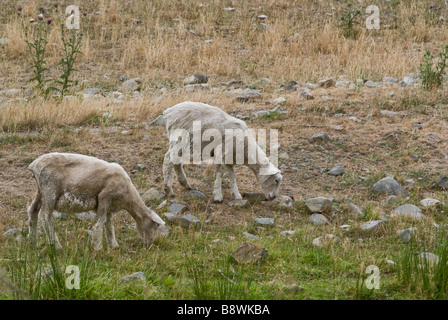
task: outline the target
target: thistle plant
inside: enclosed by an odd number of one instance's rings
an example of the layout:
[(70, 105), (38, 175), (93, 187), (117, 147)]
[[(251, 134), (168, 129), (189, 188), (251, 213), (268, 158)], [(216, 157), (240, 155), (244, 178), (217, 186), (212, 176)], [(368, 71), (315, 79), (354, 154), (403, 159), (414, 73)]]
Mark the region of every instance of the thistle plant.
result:
[(442, 45), (441, 50), (439, 54), (439, 61), (436, 65), (433, 61), (434, 57), (428, 49), (425, 54), (423, 63), (420, 64), (419, 69), (423, 87), (427, 89), (430, 89), (441, 86), (446, 67), (447, 67), (448, 51), (448, 45)]
[(359, 32), (359, 31), (354, 28), (358, 23), (357, 19), (359, 15), (360, 17), (361, 11), (357, 9), (352, 7), (348, 7), (343, 15), (341, 15), (339, 19), (341, 22), (339, 26), (343, 29), (343, 33), (345, 37), (356, 38)]
[(60, 86), (61, 97), (62, 95), (63, 97), (74, 81), (71, 79), (72, 73), (78, 71), (74, 66), (77, 56), (83, 53), (80, 50), (82, 42), (82, 33), (75, 29), (70, 29), (67, 36), (65, 28), (62, 24), (61, 27), (61, 37), (63, 44), (63, 57), (60, 61), (58, 65), (62, 67), (63, 74), (60, 76), (60, 80), (53, 81)]
[[(22, 27), (24, 31), (25, 39), (24, 39), (27, 46), (27, 51), (32, 60), (32, 65), (26, 71), (32, 71), (33, 75), (27, 82), (36, 82), (34, 89), (39, 91), (47, 95), (49, 91), (45, 89), (45, 84), (51, 80), (49, 80), (44, 78), (44, 72), (48, 70), (46, 66), (45, 54), (48, 42), (48, 35), (51, 22), (51, 18), (44, 22), (44, 12), (41, 12), (38, 17), (38, 21), (30, 19), (30, 25), (25, 25), (23, 18), (22, 21)], [(18, 11), (22, 11), (22, 8), (18, 7)]]

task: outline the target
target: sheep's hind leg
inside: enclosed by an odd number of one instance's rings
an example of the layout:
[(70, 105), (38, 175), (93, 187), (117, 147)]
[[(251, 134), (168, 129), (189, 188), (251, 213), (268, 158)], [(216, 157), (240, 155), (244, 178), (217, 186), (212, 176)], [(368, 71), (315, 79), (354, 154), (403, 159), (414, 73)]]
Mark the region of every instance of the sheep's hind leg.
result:
[(103, 231), (103, 227), (107, 221), (107, 217), (109, 208), (109, 201), (107, 197), (108, 193), (108, 189), (104, 189), (99, 195), (98, 198), (97, 217), (97, 221), (93, 228), (93, 241), (94, 251), (99, 251), (102, 249)]
[(231, 193), (235, 200), (241, 200), (242, 198), (242, 197), (238, 189), (238, 188), (235, 175), (234, 168), (233, 166), (226, 166), (229, 176), (231, 191)]
[(193, 190), (192, 189), (186, 177), (185, 173), (183, 169), (183, 165), (181, 164), (177, 164), (173, 166), (176, 173), (179, 182), (185, 189), (189, 190)]
[(113, 249), (119, 247), (115, 237), (115, 233), (113, 223), (113, 218), (111, 213), (108, 213), (105, 225), (106, 229), (106, 237), (108, 244), (109, 247)]
[(222, 186), (222, 182), (223, 166), (221, 165), (216, 165), (215, 168), (216, 176), (214, 184), (214, 189), (213, 193), (214, 197), (214, 201), (218, 203), (222, 203), (223, 201)]
[(174, 193), (172, 188), (173, 178), (173, 168), (174, 166), (170, 158), (171, 150), (167, 150), (169, 151), (165, 154), (163, 165), (164, 186), (164, 190), (167, 197), (174, 197)]
[(38, 215), (42, 204), (40, 190), (38, 190), (34, 199), (32, 203), (29, 207), (27, 211), (29, 219), (28, 222), (29, 230), (29, 234), (30, 240), (33, 245), (37, 243), (37, 237), (38, 219)]

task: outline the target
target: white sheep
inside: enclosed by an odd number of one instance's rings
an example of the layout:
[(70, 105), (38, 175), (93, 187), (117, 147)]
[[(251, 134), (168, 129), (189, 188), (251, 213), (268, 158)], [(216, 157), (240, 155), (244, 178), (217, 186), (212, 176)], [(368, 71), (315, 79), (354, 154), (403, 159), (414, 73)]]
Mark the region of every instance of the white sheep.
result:
[(66, 213), (77, 213), (91, 210), (96, 211), (97, 221), (93, 230), (93, 244), (95, 252), (102, 249), (103, 226), (106, 225), (106, 237), (108, 244), (111, 248), (118, 247), (112, 221), (112, 213), (123, 209), (130, 213), (136, 222), (138, 232), (144, 241), (149, 244), (155, 239), (158, 227), (165, 222), (153, 211), (146, 206), (125, 170), (119, 165), (115, 163), (110, 163), (93, 157), (76, 154), (64, 153), (50, 153), (41, 156), (32, 162), (28, 168), (32, 171), (37, 184), (37, 193), (32, 203), (28, 209), (30, 238), (34, 244), (37, 239), (37, 230), (38, 214), (43, 220), (44, 230), (51, 244), (55, 244), (57, 248), (62, 248), (52, 225), (52, 214), (54, 210)]
[[(221, 149), (217, 148), (209, 152), (212, 158), (217, 150), (221, 152), (214, 160), (221, 158), (220, 164), (215, 164), (216, 176), (213, 193), (215, 202), (222, 203), (223, 197), (221, 188), (222, 182), (222, 175), (226, 170), (229, 175), (231, 191), (234, 198), (238, 200), (242, 198), (238, 190), (234, 170), (234, 164), (244, 164), (254, 173), (265, 195), (268, 200), (275, 198), (278, 193), (282, 179), (281, 172), (269, 160), (264, 152), (257, 144), (254, 136), (244, 121), (231, 116), (219, 108), (202, 103), (186, 101), (164, 110), (163, 114), (170, 143), (170, 147), (164, 158), (163, 171), (166, 196), (173, 196), (172, 183), (172, 171), (175, 170), (179, 183), (188, 190), (192, 189), (186, 178), (183, 168), (183, 161), (175, 162), (179, 155), (179, 145), (177, 137), (182, 132), (187, 132), (194, 151), (194, 122), (200, 121), (201, 136), (207, 131), (218, 133), (221, 137)], [(244, 140), (240, 140), (229, 137), (229, 142), (244, 145), (243, 162), (237, 163), (237, 147), (228, 149), (226, 145), (226, 130), (240, 133)], [(200, 141), (200, 154), (206, 154), (210, 151), (209, 147), (210, 141)], [(225, 160), (226, 154), (232, 152), (233, 163), (229, 163)]]

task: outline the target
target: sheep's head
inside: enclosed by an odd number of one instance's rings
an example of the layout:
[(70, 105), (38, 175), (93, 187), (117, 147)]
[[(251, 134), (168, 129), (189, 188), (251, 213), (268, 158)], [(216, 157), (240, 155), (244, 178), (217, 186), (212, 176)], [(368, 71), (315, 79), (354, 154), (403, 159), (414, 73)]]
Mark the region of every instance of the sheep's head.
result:
[(160, 225), (165, 225), (163, 220), (152, 210), (148, 209), (148, 213), (144, 215), (141, 220), (137, 224), (137, 229), (141, 237), (146, 244), (152, 244), (155, 239), (158, 233), (157, 231)]
[(277, 197), (280, 186), (282, 181), (282, 177), (281, 173), (278, 169), (276, 170), (271, 172), (271, 174), (267, 175), (262, 175), (260, 174), (258, 178), (261, 188), (263, 191), (267, 200), (271, 200)]

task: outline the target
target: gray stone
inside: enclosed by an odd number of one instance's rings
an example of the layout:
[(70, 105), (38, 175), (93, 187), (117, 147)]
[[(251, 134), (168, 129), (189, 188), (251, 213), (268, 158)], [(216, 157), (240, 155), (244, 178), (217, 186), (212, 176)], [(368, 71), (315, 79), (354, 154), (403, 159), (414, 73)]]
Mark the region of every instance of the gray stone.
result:
[(177, 216), (179, 214), (186, 210), (188, 208), (184, 205), (179, 203), (172, 203), (169, 208), (169, 212)]
[(273, 207), (280, 208), (278, 209), (286, 211), (288, 210), (292, 210), (294, 205), (294, 203), (291, 197), (282, 195), (277, 197), (273, 200), (270, 202), (270, 206)]
[(391, 212), (391, 216), (406, 216), (418, 219), (425, 217), (422, 212), (420, 208), (414, 205), (410, 204), (405, 204), (398, 207)]
[(398, 200), (397, 196), (393, 195), (389, 196), (384, 200), (385, 205), (386, 204), (389, 205), (394, 204), (398, 202)]
[(343, 126), (337, 125), (330, 125), (330, 128), (337, 131), (341, 131), (345, 128)]
[(349, 214), (354, 217), (363, 217), (365, 215), (363, 210), (359, 207), (352, 203), (349, 203)]
[(332, 199), (324, 197), (318, 197), (314, 198), (306, 199), (305, 204), (308, 210), (312, 213), (327, 213), (331, 212), (332, 208)]
[(273, 102), (274, 105), (282, 105), (286, 102), (286, 98), (282, 97), (281, 97), (274, 99)]
[(394, 178), (389, 176), (380, 180), (374, 184), (372, 189), (374, 193), (383, 194), (393, 195), (398, 196), (402, 195), (404, 192), (402, 188)]
[(141, 86), (139, 82), (140, 79), (138, 78), (134, 78), (136, 79), (129, 79), (122, 83), (118, 90), (119, 91), (125, 93), (132, 93), (135, 91), (139, 90)]
[(326, 244), (335, 243), (340, 241), (340, 239), (331, 234), (326, 234), (326, 235), (315, 238), (312, 242), (312, 245), (316, 247), (322, 247)]
[(241, 264), (260, 263), (266, 259), (268, 253), (267, 249), (266, 249), (261, 246), (249, 242), (245, 242), (237, 249), (231, 253), (231, 257), (238, 263)]
[(248, 201), (246, 200), (238, 199), (240, 200), (233, 200), (227, 203), (228, 206), (231, 207), (244, 207), (248, 205)]
[(296, 231), (294, 230), (287, 230), (280, 232), (280, 235), (284, 237), (289, 237), (295, 235)]
[(142, 196), (142, 198), (145, 202), (156, 200), (160, 200), (164, 198), (165, 198), (165, 194), (161, 192), (156, 188), (150, 188), (150, 189), (144, 192)]
[(200, 226), (201, 223), (199, 219), (196, 217), (190, 214), (188, 214), (179, 218), (178, 219), (179, 223), (182, 227), (187, 228), (196, 226)]
[(274, 225), (274, 219), (272, 218), (255, 218), (254, 221), (255, 224), (260, 226), (267, 227), (273, 227)]
[(411, 239), (413, 235), (417, 230), (415, 227), (410, 227), (410, 228), (399, 230), (398, 229), (397, 234), (401, 240), (401, 241), (405, 242), (409, 242)]
[(383, 220), (378, 220), (374, 221), (370, 221), (366, 223), (364, 223), (361, 227), (362, 230), (369, 231), (377, 231), (380, 227), (381, 226), (385, 223)]
[(314, 98), (314, 97), (310, 92), (304, 91), (300, 93), (300, 97), (304, 98), (306, 100), (313, 100)]
[(189, 194), (192, 198), (201, 199), (207, 199), (207, 196), (203, 193), (197, 190), (191, 190), (190, 192), (189, 190)]
[(144, 282), (146, 281), (146, 278), (143, 272), (136, 272), (129, 275), (124, 276), (120, 278), (119, 279), (120, 282), (130, 282), (136, 280), (140, 280)]
[(348, 87), (350, 85), (350, 81), (336, 81), (335, 86), (338, 87)]
[(242, 233), (247, 239), (252, 240), (260, 240), (260, 237), (249, 233), (248, 232), (244, 232)]
[(323, 225), (329, 224), (329, 220), (323, 215), (322, 214), (314, 213), (309, 217), (309, 221), (314, 225), (320, 226)]
[(419, 258), (421, 259), (423, 263), (427, 263), (430, 265), (437, 265), (440, 259), (439, 256), (429, 252), (423, 252), (419, 254)]
[(58, 219), (64, 219), (68, 218), (68, 214), (59, 212), (57, 211), (53, 211), (53, 218)]
[(150, 126), (161, 126), (165, 125), (165, 120), (163, 116), (164, 115), (161, 115), (159, 116), (150, 122)]
[(16, 228), (13, 228), (9, 229), (2, 234), (3, 237), (13, 237), (20, 232), (20, 229)]
[(183, 80), (184, 84), (188, 85), (195, 84), (204, 84), (208, 82), (208, 78), (206, 75), (200, 73), (196, 74), (195, 74)]
[(255, 117), (255, 118), (269, 115), (271, 112), (267, 110), (262, 110), (260, 111), (259, 111), (252, 113), (252, 116)]
[(11, 41), (7, 38), (0, 38), (0, 45), (5, 45), (9, 43)]
[(185, 90), (187, 92), (194, 92), (209, 91), (210, 89), (210, 87), (206, 84), (188, 84), (190, 85), (186, 85)]
[(383, 83), (391, 84), (399, 82), (398, 81), (398, 79), (393, 77), (383, 77), (382, 80)]
[(328, 88), (333, 86), (337, 83), (336, 82), (334, 78), (328, 78), (324, 79), (320, 81), (319, 82), (319, 87)]
[(398, 114), (398, 112), (391, 111), (387, 110), (381, 110), (380, 113), (381, 115), (392, 116), (397, 116)]
[(261, 93), (259, 91), (255, 90), (250, 90), (244, 92), (235, 99), (239, 102), (247, 102), (250, 100), (257, 99), (261, 97)]
[(98, 88), (88, 88), (84, 90), (83, 95), (90, 96), (96, 95), (97, 94), (101, 94), (103, 93), (102, 89)]
[(318, 85), (316, 84), (310, 83), (306, 83), (305, 86), (306, 88), (310, 89), (314, 90), (312, 89), (317, 89), (318, 87)]
[(76, 217), (80, 220), (92, 220), (96, 218), (96, 213), (91, 211), (86, 212), (76, 213)]
[(381, 82), (376, 82), (372, 81), (368, 80), (370, 81), (365, 82), (364, 86), (372, 88), (379, 87), (383, 85), (383, 83)]
[(330, 139), (328, 135), (325, 133), (323, 132), (319, 132), (315, 134), (310, 138), (314, 141), (329, 141)]
[(331, 170), (327, 172), (328, 175), (337, 176), (344, 174), (345, 170), (343, 166), (336, 166), (331, 169)]
[(420, 201), (420, 205), (426, 208), (429, 208), (437, 206), (441, 204), (441, 202), (440, 201), (436, 199), (427, 198)]
[(440, 188), (444, 189), (448, 189), (448, 177), (447, 177), (443, 176), (445, 177), (440, 178), (437, 183)]

